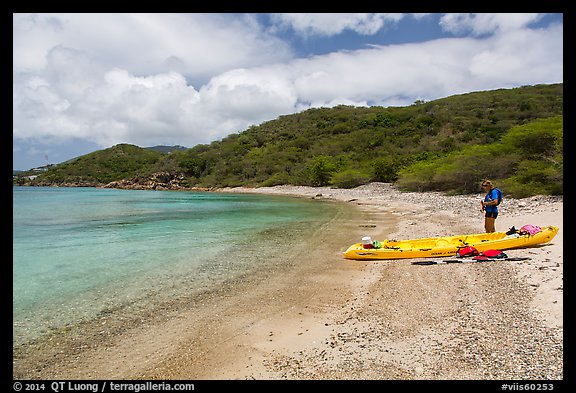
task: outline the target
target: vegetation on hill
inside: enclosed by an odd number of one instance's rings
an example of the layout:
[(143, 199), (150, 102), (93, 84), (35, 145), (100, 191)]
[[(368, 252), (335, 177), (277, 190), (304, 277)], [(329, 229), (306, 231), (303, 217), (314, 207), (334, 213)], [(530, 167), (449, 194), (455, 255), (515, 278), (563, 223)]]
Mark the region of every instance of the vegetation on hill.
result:
[(171, 153), (175, 151), (184, 151), (188, 149), (188, 148), (183, 146), (177, 145), (173, 146), (159, 145), (155, 145), (157, 146), (147, 147), (147, 149), (158, 151), (164, 153)]
[(536, 193), (559, 194), (563, 193), (562, 172), (562, 142), (563, 84), (552, 84), (469, 93), (426, 102), (418, 101), (407, 107), (356, 107), (344, 106), (310, 109), (296, 114), (283, 116), (214, 142), (167, 154), (127, 145), (120, 145), (84, 156), (52, 168), (34, 180), (44, 185), (74, 179), (103, 183), (128, 178), (144, 178), (158, 172), (170, 173), (182, 180), (179, 184), (185, 187), (267, 186), (286, 184), (320, 186), (353, 187), (372, 181), (395, 182), (403, 188), (413, 190), (439, 190), (462, 193), (479, 191), (478, 185), (482, 178), (493, 178), (509, 194), (524, 196)]
[(74, 183), (80, 185), (102, 185), (112, 181), (141, 175), (146, 176), (157, 162), (163, 159), (165, 154), (157, 151), (128, 144), (120, 144), (110, 148), (93, 152), (65, 162), (58, 165), (41, 174), (33, 182), (40, 185), (51, 184)]
[(484, 178), (499, 179), (499, 186), (508, 193), (517, 197), (524, 197), (536, 194), (563, 194), (563, 117), (557, 116), (513, 127), (497, 142), (484, 145), (469, 145), (459, 150), (438, 158), (416, 163), (400, 171), (399, 185), (403, 188), (411, 190), (439, 190), (466, 193), (478, 192), (478, 182)]

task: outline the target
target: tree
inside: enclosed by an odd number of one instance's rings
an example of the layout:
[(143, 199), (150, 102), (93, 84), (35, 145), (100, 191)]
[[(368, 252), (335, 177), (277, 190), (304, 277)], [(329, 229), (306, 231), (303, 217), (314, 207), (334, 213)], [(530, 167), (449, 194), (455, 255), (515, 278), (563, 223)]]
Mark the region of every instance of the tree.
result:
[(331, 162), (331, 158), (327, 156), (320, 155), (312, 159), (308, 166), (309, 178), (313, 186), (325, 186), (329, 184), (332, 176), (332, 174), (335, 169), (335, 165)]
[(372, 164), (373, 170), (373, 181), (384, 182), (395, 182), (398, 178), (398, 171), (401, 164), (392, 158), (386, 157), (375, 160)]

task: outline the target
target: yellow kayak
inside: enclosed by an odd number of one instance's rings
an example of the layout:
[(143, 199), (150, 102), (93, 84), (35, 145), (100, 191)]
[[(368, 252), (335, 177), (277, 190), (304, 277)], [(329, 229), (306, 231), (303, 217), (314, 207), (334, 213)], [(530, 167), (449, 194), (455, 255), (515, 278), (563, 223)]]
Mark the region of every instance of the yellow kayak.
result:
[(409, 258), (421, 258), (454, 256), (460, 247), (473, 246), (480, 252), (491, 249), (500, 250), (531, 247), (550, 242), (558, 232), (559, 228), (554, 226), (542, 227), (541, 231), (533, 235), (521, 235), (517, 233), (508, 235), (504, 232), (500, 232), (426, 238), (396, 241), (392, 240), (386, 240), (382, 242), (375, 242), (379, 248), (359, 243), (350, 246), (343, 254), (344, 258), (358, 260), (375, 260)]

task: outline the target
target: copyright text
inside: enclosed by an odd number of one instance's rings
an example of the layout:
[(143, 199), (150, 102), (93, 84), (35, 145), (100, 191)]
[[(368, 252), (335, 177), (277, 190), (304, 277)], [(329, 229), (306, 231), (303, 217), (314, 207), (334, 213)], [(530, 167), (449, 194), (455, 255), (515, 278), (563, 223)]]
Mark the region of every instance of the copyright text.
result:
[(13, 383), (13, 391), (18, 392), (52, 392), (56, 393), (67, 392), (90, 392), (94, 393), (115, 392), (132, 392), (136, 393), (148, 391), (194, 391), (195, 387), (194, 383), (161, 382), (162, 381), (130, 382), (100, 381), (95, 382), (81, 381), (25, 382), (27, 381), (17, 381)]

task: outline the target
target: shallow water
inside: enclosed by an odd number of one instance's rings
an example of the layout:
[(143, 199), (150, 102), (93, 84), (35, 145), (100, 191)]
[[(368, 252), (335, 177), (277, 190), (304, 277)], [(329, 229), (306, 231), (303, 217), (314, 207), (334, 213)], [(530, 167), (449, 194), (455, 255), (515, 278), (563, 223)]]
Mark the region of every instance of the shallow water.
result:
[(89, 320), (109, 311), (136, 305), (140, 308), (171, 298), (216, 288), (224, 282), (246, 274), (260, 263), (275, 264), (274, 255), (283, 245), (307, 238), (337, 214), (339, 208), (334, 204), (303, 199), (274, 196), (197, 192), (147, 191), (83, 188), (13, 187), (13, 322), (14, 344), (23, 343), (55, 330)]

